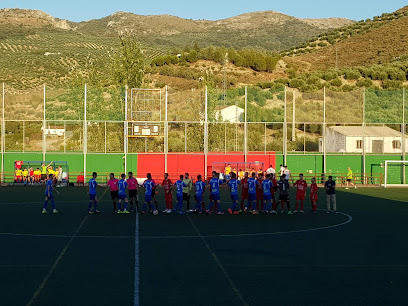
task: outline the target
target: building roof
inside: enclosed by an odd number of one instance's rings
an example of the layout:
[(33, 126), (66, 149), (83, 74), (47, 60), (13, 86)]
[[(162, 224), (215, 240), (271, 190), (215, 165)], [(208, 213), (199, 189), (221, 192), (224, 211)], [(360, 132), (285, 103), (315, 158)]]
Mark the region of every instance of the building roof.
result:
[(328, 128), (339, 133), (346, 136), (354, 136), (358, 137), (360, 136), (383, 137), (402, 137), (402, 133), (391, 128), (386, 126), (332, 126)]
[(244, 111), (245, 110), (237, 106), (233, 105), (224, 105), (222, 106), (216, 106), (217, 111), (218, 110), (233, 109), (238, 108), (236, 109), (240, 110)]

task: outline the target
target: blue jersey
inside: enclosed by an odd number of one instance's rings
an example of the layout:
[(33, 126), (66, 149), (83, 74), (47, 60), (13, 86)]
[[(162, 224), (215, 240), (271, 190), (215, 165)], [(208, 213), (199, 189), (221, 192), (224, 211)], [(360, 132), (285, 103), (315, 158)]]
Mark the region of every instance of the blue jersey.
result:
[(143, 183), (143, 187), (145, 188), (145, 195), (147, 195), (151, 196), (155, 185), (153, 181), (151, 180), (147, 180)]
[(97, 183), (94, 178), (91, 178), (88, 184), (89, 188), (89, 194), (96, 194), (96, 188), (98, 184)]
[(228, 183), (228, 184), (230, 188), (231, 195), (238, 195), (238, 185), (241, 183), (236, 179), (231, 179)]
[(212, 178), (209, 183), (211, 187), (211, 194), (218, 194), (220, 193), (219, 186), (223, 184), (223, 181), (217, 178)]
[(197, 196), (201, 196), (203, 194), (204, 190), (204, 188), (206, 185), (204, 181), (198, 181), (195, 183), (196, 193)]
[(187, 187), (187, 185), (181, 180), (177, 180), (175, 184), (175, 185), (177, 189), (177, 196), (182, 196), (183, 194), (183, 187)]
[(48, 179), (46, 183), (46, 187), (45, 194), (48, 195), (48, 193), (52, 195), (52, 191), (53, 181), (52, 179)]
[(125, 195), (126, 193), (126, 188), (128, 185), (129, 184), (125, 181), (127, 180), (121, 179), (118, 184), (118, 188), (119, 190), (118, 194), (121, 195)]
[(248, 179), (248, 193), (251, 194), (256, 194), (256, 188), (257, 182), (255, 178), (251, 177), (249, 178)]
[(268, 196), (271, 195), (272, 182), (270, 180), (266, 179), (264, 180), (263, 180), (262, 184), (263, 192), (264, 196)]

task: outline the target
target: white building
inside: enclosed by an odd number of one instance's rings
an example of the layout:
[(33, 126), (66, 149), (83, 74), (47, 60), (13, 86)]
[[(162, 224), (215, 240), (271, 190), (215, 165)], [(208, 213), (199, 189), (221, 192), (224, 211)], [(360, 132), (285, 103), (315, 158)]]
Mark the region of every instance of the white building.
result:
[(243, 120), (244, 109), (241, 108), (234, 105), (230, 105), (232, 106), (225, 106), (219, 107), (217, 111), (215, 116), (216, 120), (217, 120), (234, 123), (242, 122)]
[[(330, 153), (335, 152), (358, 153), (363, 153), (363, 145), (365, 142), (365, 153), (402, 153), (402, 133), (386, 126), (332, 126), (327, 128), (326, 129), (326, 152)], [(319, 144), (319, 149), (321, 153), (323, 150), (323, 139), (320, 137)], [(406, 136), (405, 147), (408, 152), (408, 140)]]
[(58, 126), (52, 127), (49, 126), (49, 127), (45, 129), (45, 134), (48, 135), (64, 136), (65, 130), (63, 126), (59, 127)]

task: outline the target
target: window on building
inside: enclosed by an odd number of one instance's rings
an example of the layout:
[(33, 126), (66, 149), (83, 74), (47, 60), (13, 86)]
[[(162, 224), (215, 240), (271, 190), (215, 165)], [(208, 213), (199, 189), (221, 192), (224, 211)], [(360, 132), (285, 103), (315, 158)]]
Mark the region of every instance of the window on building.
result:
[(356, 143), (356, 148), (358, 149), (362, 149), (363, 143), (363, 141), (361, 140), (357, 140)]
[(392, 141), (393, 150), (394, 149), (401, 149), (401, 142), (399, 140), (396, 140)]

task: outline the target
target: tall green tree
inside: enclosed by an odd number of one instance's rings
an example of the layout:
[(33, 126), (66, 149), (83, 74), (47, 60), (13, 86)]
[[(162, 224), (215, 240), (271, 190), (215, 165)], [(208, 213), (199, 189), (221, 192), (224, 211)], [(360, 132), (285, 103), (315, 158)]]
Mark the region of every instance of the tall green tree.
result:
[(126, 33), (119, 36), (120, 42), (120, 47), (111, 54), (111, 72), (113, 81), (119, 85), (127, 85), (132, 88), (141, 87), (144, 77), (145, 72), (144, 59), (140, 44), (133, 35)]

